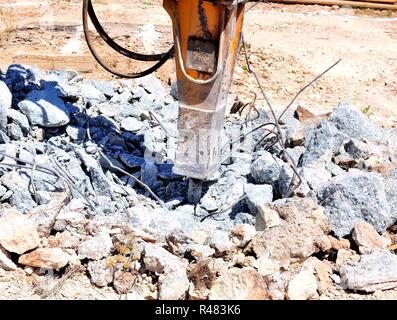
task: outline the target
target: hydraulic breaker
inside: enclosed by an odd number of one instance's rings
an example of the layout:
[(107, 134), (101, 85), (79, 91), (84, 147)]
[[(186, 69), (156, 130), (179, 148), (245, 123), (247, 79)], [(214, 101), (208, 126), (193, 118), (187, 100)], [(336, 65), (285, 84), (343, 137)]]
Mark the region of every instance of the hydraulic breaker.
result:
[(233, 72), (240, 39), (244, 13), (244, 5), (243, 1), (231, 0), (163, 0), (163, 6), (172, 19), (174, 38), (177, 84), (179, 98), (178, 143), (173, 171), (178, 174), (202, 180), (208, 180), (214, 175), (220, 166), (222, 142), (222, 133), (225, 115), (225, 110), (229, 87)]

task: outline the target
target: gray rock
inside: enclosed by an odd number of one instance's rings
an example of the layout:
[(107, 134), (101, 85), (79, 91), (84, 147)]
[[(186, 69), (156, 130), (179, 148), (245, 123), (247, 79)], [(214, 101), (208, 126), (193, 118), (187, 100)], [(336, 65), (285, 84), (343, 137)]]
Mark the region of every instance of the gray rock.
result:
[(359, 220), (363, 220), (367, 222), (375, 228), (378, 232), (383, 233), (392, 224), (397, 220), (397, 214), (391, 211), (387, 199), (384, 183), (381, 174), (373, 173), (361, 172), (357, 170), (352, 170), (332, 178), (321, 188), (317, 191), (317, 198), (319, 202), (325, 209), (325, 211), (330, 220), (331, 228), (337, 236), (343, 237), (349, 234)]
[[(132, 109), (130, 105), (125, 106), (124, 104), (119, 104), (115, 102), (109, 101), (111, 102), (104, 102), (99, 104), (98, 107), (100, 114), (108, 118), (123, 118), (122, 114), (118, 114), (121, 113), (125, 110), (125, 111), (129, 111)], [(130, 116), (130, 114), (127, 115)]]
[(173, 255), (163, 248), (152, 244), (146, 243), (144, 249), (144, 263), (146, 270), (148, 270), (160, 274), (158, 288), (159, 286), (159, 299), (180, 299), (184, 297), (189, 288), (189, 281), (186, 273), (187, 261), (184, 259), (180, 259)]
[(298, 147), (291, 148), (287, 148), (286, 151), (290, 158), (294, 161), (295, 165), (298, 165), (301, 157), (304, 153), (306, 149), (305, 147), (301, 146), (296, 146)]
[(16, 208), (23, 212), (26, 212), (32, 209), (38, 205), (35, 202), (32, 198), (30, 192), (26, 189), (15, 189), (12, 194), (9, 200), (11, 205)]
[(175, 121), (178, 119), (179, 111), (179, 106), (178, 102), (175, 101), (171, 103), (162, 107), (160, 114), (162, 117), (164, 121)]
[(204, 197), (200, 202), (200, 206), (208, 212), (213, 212), (218, 210), (219, 208), (217, 202), (214, 198), (210, 197)]
[(159, 277), (158, 290), (159, 290), (158, 297), (161, 300), (175, 300), (184, 299), (188, 290), (190, 284), (187, 275), (186, 270), (182, 269), (179, 269), (171, 274), (163, 275)]
[[(6, 142), (2, 144), (0, 144), (0, 151), (5, 154), (10, 156), (15, 157), (17, 156), (18, 146), (15, 144), (14, 144)], [(0, 163), (16, 164), (16, 162), (15, 160), (8, 157), (3, 157), (1, 154), (0, 159)], [(0, 133), (2, 132), (1, 130)]]
[(230, 241), (228, 233), (222, 230), (216, 230), (205, 242), (204, 244), (207, 245), (216, 250), (216, 252), (221, 253), (229, 252), (234, 246), (234, 244)]
[(8, 119), (15, 123), (19, 125), (19, 126), (25, 134), (29, 132), (30, 128), (29, 122), (27, 117), (25, 115), (14, 109), (9, 109), (7, 113)]
[(16, 171), (10, 171), (10, 172), (3, 174), (3, 175), (0, 179), (2, 184), (12, 191), (23, 189), (28, 189), (29, 185), (29, 179), (26, 175), (22, 174), (20, 174)]
[(73, 70), (50, 70), (48, 73), (49, 76), (54, 76), (57, 78), (54, 78), (64, 82), (69, 82), (79, 76), (79, 74), (77, 71)]
[[(150, 211), (150, 214), (147, 209), (143, 211), (146, 215), (150, 215), (151, 217), (150, 227), (154, 228), (158, 230), (156, 236), (158, 237), (160, 234), (160, 240), (164, 239), (165, 236), (172, 234), (181, 242), (186, 242), (186, 239), (189, 238), (185, 233), (188, 228), (187, 234), (194, 229), (196, 222), (191, 212), (189, 216), (182, 210), (164, 210), (163, 208), (159, 208)], [(202, 225), (198, 226), (197, 230), (202, 230), (202, 228), (206, 228), (207, 224), (205, 223)], [(196, 231), (199, 233), (201, 231)]]
[(245, 184), (244, 187), (244, 191), (247, 197), (246, 200), (248, 207), (248, 208), (251, 213), (251, 214), (256, 215), (257, 213), (257, 206), (272, 202), (273, 198), (273, 187), (270, 185), (263, 185)]
[(366, 139), (372, 141), (382, 141), (383, 131), (382, 129), (373, 123), (361, 112), (355, 108), (347, 102), (342, 102), (334, 111), (329, 118), (329, 121), (334, 124), (337, 129), (349, 137), (360, 140)]
[(111, 182), (107, 178), (102, 169), (100, 166), (94, 166), (89, 169), (89, 172), (91, 179), (92, 186), (95, 191), (98, 195), (105, 196), (112, 198), (113, 194), (112, 190), (112, 186)]
[(107, 100), (104, 94), (93, 85), (87, 83), (83, 83), (80, 87), (80, 95), (84, 97), (87, 100), (96, 100), (101, 102)]
[(2, 198), (5, 194), (7, 192), (7, 188), (6, 188), (2, 185), (0, 183), (0, 198)]
[(71, 158), (69, 162), (65, 165), (69, 174), (78, 181), (84, 181), (88, 178), (84, 171), (81, 167), (81, 164), (79, 160), (75, 158)]
[(345, 135), (340, 132), (333, 123), (326, 120), (322, 120), (317, 127), (308, 133), (308, 137), (306, 139), (306, 146), (307, 150), (303, 156), (301, 162), (302, 166), (306, 166), (316, 161), (330, 162), (332, 157), (339, 149), (345, 137)]
[(373, 292), (377, 290), (388, 290), (397, 287), (397, 256), (389, 251), (384, 250), (375, 252), (369, 255), (362, 255), (359, 263), (355, 266), (342, 266), (340, 270), (341, 280), (341, 285), (349, 289), (357, 291)]
[(9, 144), (11, 140), (4, 131), (0, 130), (0, 144)]
[[(37, 190), (56, 191), (57, 188), (63, 188), (64, 184), (60, 181), (52, 174), (45, 173), (37, 170), (34, 174), (34, 184)], [(30, 169), (25, 169), (20, 171), (22, 176), (30, 181), (32, 173)], [(49, 165), (49, 161), (44, 157), (46, 156), (39, 155), (35, 156), (38, 161), (42, 161), (43, 165)], [(24, 151), (26, 152), (20, 152), (19, 158), (23, 160), (23, 157), (28, 157), (30, 154), (30, 161), (34, 154), (35, 153), (31, 153)]]
[(91, 282), (99, 287), (104, 287), (111, 283), (113, 280), (113, 268), (111, 267), (108, 268), (106, 265), (106, 259), (101, 259), (103, 260), (93, 261), (89, 261), (87, 265), (87, 269), (89, 273)]
[(163, 152), (166, 153), (166, 144), (164, 143), (166, 139), (166, 135), (162, 128), (158, 126), (145, 131), (144, 140), (144, 145), (146, 149), (150, 152), (154, 152), (159, 153)]
[(20, 64), (11, 64), (8, 68), (6, 74), (6, 79), (12, 84), (20, 82), (23, 82), (28, 79), (31, 75), (28, 68)]
[(158, 172), (158, 177), (165, 180), (174, 180), (181, 176), (179, 176), (173, 173), (172, 170), (173, 164), (170, 164), (167, 163), (163, 164), (157, 164)]
[(77, 101), (80, 96), (79, 84), (78, 86), (77, 84), (79, 77), (76, 72), (67, 70), (63, 71), (55, 72), (49, 71), (51, 72), (43, 77), (45, 81), (42, 86), (42, 89), (56, 90), (59, 97), (67, 99)]
[(23, 137), (23, 133), (20, 127), (20, 126), (15, 123), (11, 123), (7, 125), (7, 133), (9, 137), (13, 140), (21, 140)]
[(137, 80), (137, 84), (142, 87), (147, 91), (152, 94), (154, 94), (159, 97), (163, 97), (167, 95), (167, 93), (164, 87), (161, 82), (157, 77), (152, 74), (150, 74)]
[(134, 99), (138, 99), (138, 100), (142, 98), (143, 96), (147, 94), (146, 90), (142, 87), (139, 86), (134, 89), (135, 88), (131, 88), (132, 91), (133, 89), (133, 95)]
[(85, 139), (86, 133), (86, 129), (85, 129), (81, 127), (70, 125), (68, 125), (66, 129), (66, 132), (71, 139), (75, 141), (80, 141)]
[(293, 189), (292, 190), (291, 184), (294, 174), (293, 170), (287, 164), (283, 163), (280, 173), (279, 177), (275, 184), (275, 190), (279, 196), (284, 197), (288, 197), (290, 196)]
[(291, 117), (288, 123), (287, 129), (285, 134), (286, 142), (288, 145), (293, 147), (302, 145), (305, 139), (305, 133), (306, 129), (304, 125), (298, 120), (292, 117)]
[(244, 162), (238, 162), (225, 166), (221, 166), (221, 169), (224, 171), (232, 171), (236, 173), (237, 175), (246, 176), (250, 174), (251, 170), (251, 162), (248, 163)]
[(176, 271), (179, 269), (186, 269), (187, 261), (183, 259), (179, 259), (178, 257), (173, 255), (169, 252), (160, 246), (148, 243), (145, 243), (144, 250), (144, 260), (146, 270), (158, 273), (171, 273)]
[(368, 145), (360, 141), (353, 139), (348, 140), (344, 145), (344, 149), (347, 153), (348, 154), (355, 159), (361, 159), (359, 158), (365, 159), (369, 157), (369, 150)]
[(51, 201), (52, 197), (53, 196), (51, 192), (41, 190), (37, 190), (35, 196), (36, 196), (36, 200), (39, 205), (47, 204)]
[(144, 228), (150, 226), (151, 223), (154, 218), (154, 214), (153, 210), (148, 210), (143, 207), (144, 206), (138, 205), (136, 205), (128, 209), (128, 213), (130, 218), (130, 221), (132, 225), (137, 227)]
[(235, 215), (233, 222), (235, 225), (240, 224), (245, 224), (254, 225), (255, 223), (255, 217), (252, 215), (248, 213), (242, 212), (240, 212)]
[(386, 194), (387, 199), (390, 205), (391, 211), (391, 215), (393, 216), (397, 216), (397, 169), (393, 169), (386, 175), (384, 179)]
[(330, 179), (331, 179), (332, 175), (331, 174), (325, 167), (322, 163), (318, 163), (314, 162), (307, 166), (302, 168), (300, 172), (301, 177), (305, 180), (311, 189), (316, 190), (317, 190)]
[(133, 117), (126, 117), (128, 118), (124, 118), (121, 123), (121, 128), (127, 131), (136, 132), (140, 130), (142, 128), (143, 124), (142, 122), (137, 119)]
[(94, 80), (88, 80), (84, 82), (86, 83), (93, 86), (105, 95), (106, 97), (111, 98), (113, 97), (115, 93), (113, 87), (112, 83), (110, 82)]
[(45, 127), (56, 127), (68, 124), (70, 120), (69, 111), (64, 102), (60, 99), (55, 91), (45, 90), (47, 91), (39, 91), (35, 90), (28, 94), (25, 100), (19, 102), (18, 106), (22, 113), (26, 115), (31, 124), (38, 125)]
[(112, 101), (117, 101), (117, 103), (121, 103), (125, 105), (131, 105), (133, 101), (133, 96), (132, 92), (128, 91), (123, 91), (116, 97), (115, 95), (112, 99)]
[[(243, 201), (239, 201), (244, 195), (244, 185), (246, 182), (245, 178), (236, 176), (232, 174), (220, 178), (218, 181), (210, 186), (205, 194), (201, 199), (199, 208), (200, 208), (202, 203), (210, 203), (210, 201), (215, 201), (217, 207), (223, 210), (230, 207), (237, 211), (237, 213), (239, 209), (244, 203)], [(204, 209), (203, 212), (197, 212), (196, 210), (196, 215), (207, 215), (207, 213)], [(228, 214), (232, 212), (232, 209), (230, 209), (223, 213)]]
[(112, 197), (113, 193), (112, 192), (112, 188), (111, 183), (104, 173), (101, 167), (94, 158), (86, 153), (83, 148), (76, 149), (76, 153), (82, 161), (90, 175), (93, 189), (97, 192), (98, 195)]
[(251, 174), (255, 181), (256, 182), (262, 184), (274, 184), (278, 179), (280, 175), (281, 170), (284, 163), (279, 159), (270, 153), (266, 151), (264, 151), (259, 158), (255, 160), (251, 166)]
[(330, 162), (326, 164), (325, 167), (331, 174), (332, 176), (336, 176), (345, 172), (345, 170), (344, 170), (337, 165), (332, 162)]
[(156, 165), (153, 163), (145, 162), (141, 167), (141, 180), (147, 185), (151, 188), (153, 188), (155, 185), (157, 181), (157, 174), (158, 170)]
[(122, 163), (126, 166), (130, 168), (139, 168), (145, 162), (144, 159), (133, 154), (126, 153), (122, 153), (119, 157)]
[(32, 159), (32, 157), (36, 157), (40, 159), (41, 160), (45, 161), (47, 160), (44, 155), (43, 157), (42, 155), (38, 156), (37, 155), (34, 148), (29, 148), (31, 147), (30, 145), (26, 145), (25, 148), (21, 147), (19, 151), (18, 159), (22, 160), (20, 161), (25, 161), (30, 162)]
[(109, 255), (113, 245), (110, 236), (106, 232), (102, 232), (97, 235), (89, 239), (84, 241), (79, 245), (78, 250), (78, 254), (80, 259), (87, 258), (93, 260), (99, 260)]
[(0, 81), (0, 130), (5, 130), (7, 125), (7, 115), (12, 103), (12, 95), (6, 84), (2, 81)]

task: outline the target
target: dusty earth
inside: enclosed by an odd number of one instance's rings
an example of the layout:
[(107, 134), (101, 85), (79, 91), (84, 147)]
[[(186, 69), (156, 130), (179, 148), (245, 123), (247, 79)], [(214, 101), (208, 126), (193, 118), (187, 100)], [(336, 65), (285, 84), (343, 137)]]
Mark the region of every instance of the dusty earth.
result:
[[(247, 11), (244, 32), (252, 66), (260, 76), (263, 86), (276, 107), (282, 108), (303, 85), (340, 58), (342, 62), (301, 96), (297, 103), (323, 108), (333, 108), (342, 100), (349, 100), (358, 108), (366, 110), (369, 116), (386, 126), (397, 126), (397, 12), (346, 8), (262, 3)], [(76, 0), (30, 1), (0, 0), (0, 67), (4, 68), (12, 62), (34, 64), (43, 69), (64, 69), (68, 68), (87, 73), (86, 77), (109, 79), (113, 78), (98, 66), (90, 55), (83, 37), (81, 23), (81, 2)], [(161, 0), (133, 1), (122, 0), (118, 1), (98, 0), (93, 3), (108, 32), (122, 45), (148, 53), (165, 51), (172, 45), (171, 22), (161, 5)], [(231, 93), (248, 102), (258, 90), (255, 82), (247, 70), (242, 52), (236, 66)], [(106, 61), (121, 71), (136, 71), (146, 66), (125, 59), (97, 43)], [(156, 75), (168, 84), (175, 79), (173, 61), (169, 61)], [(258, 104), (264, 104), (259, 96)], [(248, 4), (247, 9), (254, 5)]]
[[(244, 33), (252, 66), (257, 71), (268, 94), (277, 107), (284, 106), (303, 85), (338, 59), (342, 59), (341, 63), (300, 97), (297, 103), (324, 108), (333, 108), (342, 100), (350, 100), (357, 108), (364, 109), (369, 116), (386, 126), (397, 126), (397, 12), (366, 10), (356, 10), (348, 8), (270, 4), (259, 4), (247, 12)], [(11, 63), (35, 64), (42, 69), (74, 69), (85, 74), (89, 78), (112, 79), (111, 75), (103, 71), (92, 59), (85, 44), (81, 26), (80, 1), (24, 1), (0, 0), (0, 66), (3, 70)], [(120, 0), (115, 5), (111, 0), (94, 1), (99, 14), (109, 32), (120, 44), (147, 52), (164, 51), (172, 45), (170, 20), (161, 6), (161, 1)], [(29, 277), (20, 269), (14, 272), (0, 275), (0, 298), (41, 298), (33, 291), (34, 277)], [(84, 298), (115, 299), (120, 298), (112, 289), (99, 289), (92, 286), (87, 278), (77, 275), (72, 279), (67, 280), (60, 298)], [(247, 71), (244, 56), (240, 54), (230, 92), (246, 102), (252, 99), (253, 92), (258, 93), (257, 85)], [(371, 299), (395, 298), (397, 291), (379, 292), (366, 296), (346, 293), (336, 288), (330, 290), (329, 298)], [(141, 67), (103, 49), (104, 58), (121, 70), (136, 70)], [(169, 61), (156, 75), (169, 84), (175, 79), (173, 61)], [(264, 104), (258, 95), (257, 104)]]

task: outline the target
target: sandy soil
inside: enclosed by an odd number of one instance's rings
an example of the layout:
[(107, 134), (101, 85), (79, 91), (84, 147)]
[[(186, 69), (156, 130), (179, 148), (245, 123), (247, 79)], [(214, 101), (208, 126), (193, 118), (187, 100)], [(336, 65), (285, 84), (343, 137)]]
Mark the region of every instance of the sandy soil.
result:
[[(324, 108), (334, 107), (342, 100), (350, 101), (359, 108), (369, 107), (371, 117), (388, 126), (397, 126), (397, 12), (332, 7), (271, 4), (258, 4), (246, 13), (244, 33), (252, 65), (262, 79), (262, 83), (276, 107), (283, 107), (303, 85), (338, 59), (342, 59), (341, 63), (300, 97), (298, 103)], [(12, 62), (35, 64), (44, 69), (61, 69), (70, 68), (87, 73), (87, 77), (111, 79), (111, 75), (102, 70), (92, 59), (84, 42), (81, 25), (81, 1), (74, 0), (32, 1), (0, 0), (0, 65), (3, 69)], [(122, 45), (146, 52), (166, 51), (172, 45), (171, 23), (159, 0), (136, 1), (124, 0), (119, 1), (97, 0), (93, 3), (108, 32)], [(241, 53), (235, 71), (231, 92), (243, 100), (252, 99), (252, 91), (259, 92), (253, 78), (246, 70), (244, 58)], [(104, 59), (122, 71), (137, 70), (146, 66), (129, 61), (100, 45)], [(173, 61), (169, 61), (157, 74), (164, 81), (169, 83), (175, 79)], [(259, 97), (258, 104), (264, 104)]]

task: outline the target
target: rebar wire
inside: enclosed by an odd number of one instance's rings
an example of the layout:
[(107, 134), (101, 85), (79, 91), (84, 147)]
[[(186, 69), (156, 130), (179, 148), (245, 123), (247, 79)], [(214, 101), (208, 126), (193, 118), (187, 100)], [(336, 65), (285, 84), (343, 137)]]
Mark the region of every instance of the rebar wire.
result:
[[(293, 172), (293, 177), (292, 177), (288, 188), (286, 192), (283, 196), (288, 197), (302, 184), (302, 180), (294, 160), (286, 151), (282, 131), (280, 124), (281, 119), (296, 100), (303, 92), (342, 61), (339, 59), (324, 71), (309, 82), (297, 92), (278, 117), (277, 117), (271, 102), (262, 86), (259, 78), (253, 69), (249, 61), (243, 34), (241, 38), (243, 51), (247, 67), (247, 71), (252, 74), (265, 101), (274, 121), (273, 122), (269, 122), (259, 125), (248, 132), (244, 133), (232, 143), (245, 139), (248, 135), (266, 126), (273, 126), (276, 130), (265, 129), (268, 133), (256, 144), (254, 151), (269, 135), (274, 134), (277, 140), (265, 148), (270, 148), (278, 142), (282, 150), (282, 159), (289, 165)], [(201, 221), (203, 221), (209, 217), (226, 212), (232, 208), (236, 203), (228, 208), (220, 211), (214, 212), (204, 217)], [(228, 156), (229, 157), (237, 150), (232, 150)], [(299, 181), (295, 184), (294, 184), (296, 177)], [(226, 146), (230, 146), (230, 142)], [(241, 198), (237, 203), (242, 200)]]
[(237, 204), (246, 198), (247, 197), (244, 193), (244, 195), (240, 197), (237, 201), (227, 207), (222, 209), (223, 210), (213, 212), (203, 217), (200, 221), (201, 222), (205, 221), (206, 219), (211, 217), (217, 215), (225, 213), (230, 210)]
[[(130, 177), (147, 191), (148, 191), (151, 196), (159, 203), (161, 207), (167, 210), (168, 210), (167, 206), (164, 203), (152, 190), (149, 186), (139, 179), (121, 168), (118, 167), (113, 164), (108, 157), (104, 154), (102, 150), (98, 147), (98, 152), (103, 158), (106, 161), (110, 168)], [(92, 139), (90, 132), (90, 128), (89, 121), (87, 121), (86, 133), (87, 135), (88, 141), (92, 143), (95, 143)], [(88, 117), (86, 110), (85, 108), (83, 112), (86, 117)]]
[(34, 179), (36, 168), (37, 163), (35, 157), (33, 160), (33, 164), (31, 172), (30, 181), (29, 179), (29, 184), (28, 188), (30, 188), (32, 189), (32, 193), (35, 200), (37, 203), (37, 191), (34, 183)]
[(13, 160), (19, 162), (23, 163), (23, 165), (18, 164), (4, 163), (0, 163), (0, 166), (14, 167), (16, 168), (27, 169), (31, 170), (35, 166), (35, 171), (39, 171), (44, 173), (51, 174), (60, 179), (64, 183), (65, 189), (69, 190), (69, 193), (72, 194), (71, 190), (75, 191), (86, 201), (88, 206), (94, 211), (96, 211), (95, 207), (87, 197), (77, 188), (76, 188), (74, 184), (69, 181), (67, 177), (62, 173), (58, 172), (55, 168), (50, 168), (37, 164), (34, 160), (33, 162), (26, 160), (21, 159), (7, 154), (1, 151), (0, 150), (0, 155)]
[(175, 135), (172, 135), (159, 119), (159, 118), (155, 112), (151, 110), (149, 112), (150, 117), (151, 115), (152, 120), (156, 121), (156, 122), (161, 128), (167, 136), (177, 139), (179, 137)]
[[(301, 94), (323, 76), (340, 63), (341, 59), (337, 61), (316, 77), (299, 90), (292, 99), (282, 112), (279, 117), (277, 117), (271, 102), (262, 86), (258, 76), (251, 66), (249, 61), (244, 39), (244, 37), (242, 34), (242, 46), (247, 67), (248, 72), (254, 76), (254, 78), (269, 109), (273, 118), (277, 133), (276, 137), (280, 146), (282, 150), (282, 156), (283, 160), (287, 162), (290, 166), (294, 173), (289, 187), (285, 196), (288, 197), (299, 187), (302, 182), (302, 179), (298, 172), (296, 165), (293, 159), (289, 155), (286, 151), (284, 143), (283, 135), (282, 130), (280, 126), (280, 121), (282, 117), (287, 111), (295, 101), (298, 97)], [(299, 180), (294, 187), (294, 181), (296, 177)]]
[(324, 75), (327, 73), (342, 61), (339, 58), (337, 61), (312, 80), (299, 90), (296, 94), (291, 100), (290, 102), (285, 108), (278, 118), (278, 120), (279, 122), (282, 117), (288, 110), (296, 100), (299, 96), (301, 94), (308, 88), (312, 85)]

